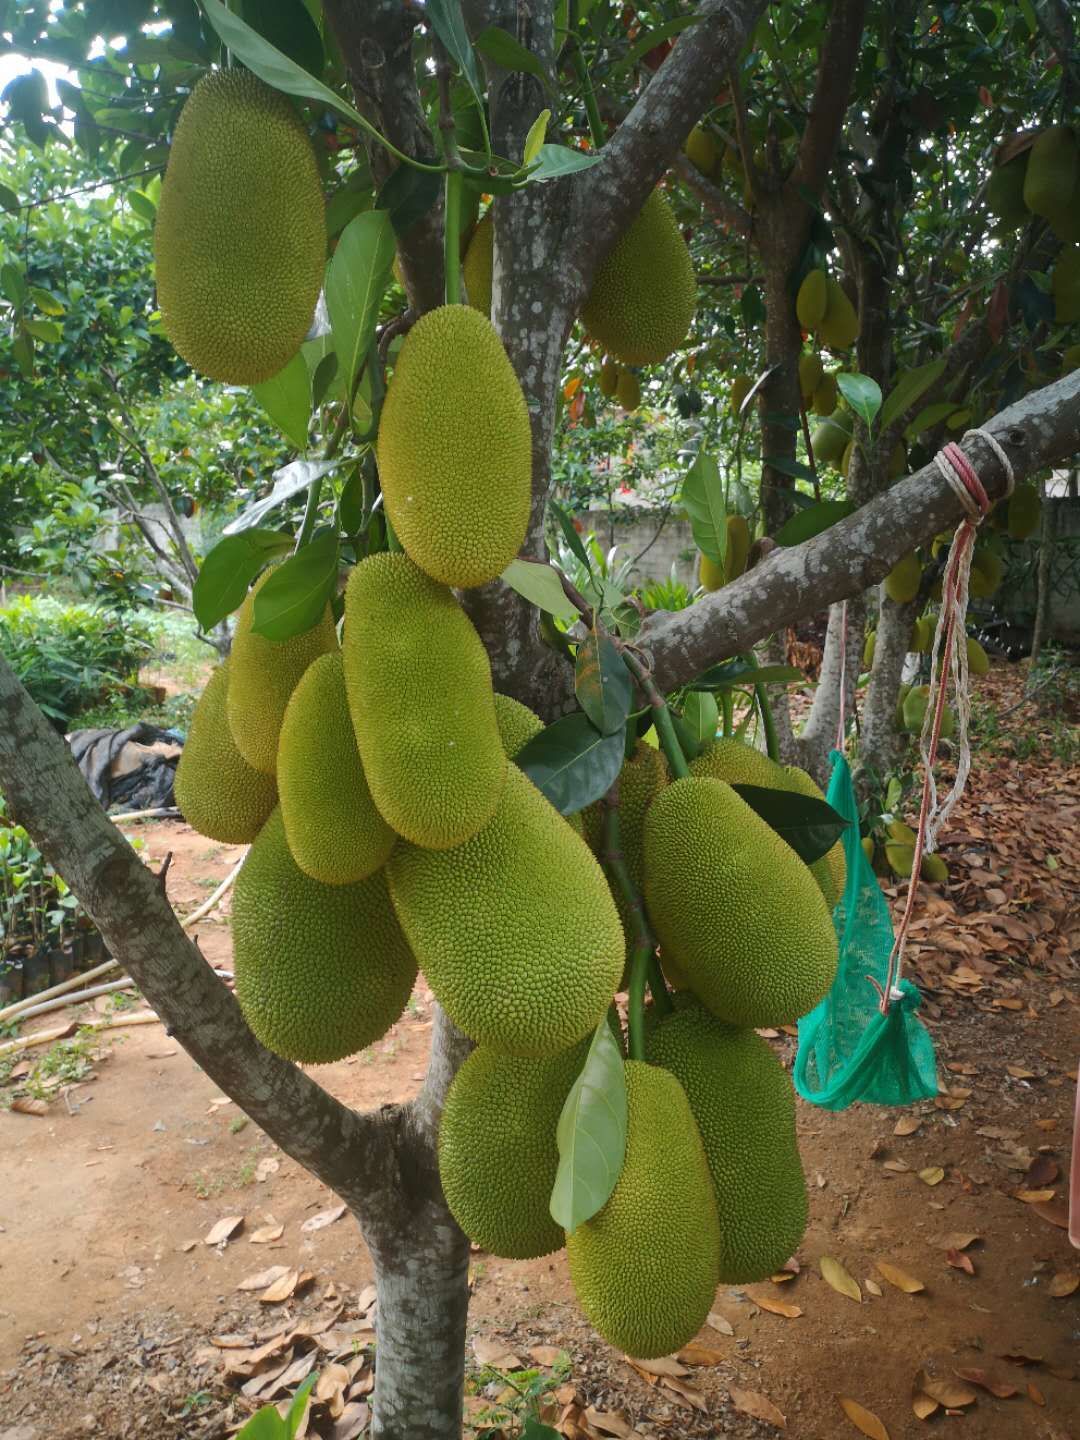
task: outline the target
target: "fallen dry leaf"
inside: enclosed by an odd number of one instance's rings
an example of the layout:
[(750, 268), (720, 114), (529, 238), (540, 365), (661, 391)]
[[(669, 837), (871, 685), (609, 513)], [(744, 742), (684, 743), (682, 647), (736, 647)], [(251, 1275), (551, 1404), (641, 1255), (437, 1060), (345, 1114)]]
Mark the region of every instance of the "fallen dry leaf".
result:
[(939, 1244), (944, 1248), (952, 1250), (963, 1251), (982, 1238), (979, 1234), (963, 1232), (952, 1232), (940, 1240)]
[(969, 1256), (954, 1248), (950, 1248), (945, 1253), (946, 1262), (951, 1266), (973, 1276), (975, 1272), (974, 1264)]
[(970, 1386), (953, 1377), (932, 1377), (920, 1370), (917, 1380), (920, 1389), (944, 1406), (951, 1409), (964, 1407), (975, 1402), (977, 1396)]
[(931, 1187), (935, 1186), (941, 1182), (944, 1178), (945, 1172), (940, 1166), (933, 1166), (924, 1168), (918, 1172), (919, 1178), (927, 1185)]
[(284, 1232), (284, 1223), (260, 1227), (249, 1236), (249, 1243), (258, 1244), (271, 1243), (281, 1238)]
[(985, 1126), (977, 1129), (975, 1133), (981, 1137), (1005, 1141), (1017, 1138), (1019, 1131), (1007, 1128), (994, 1126)]
[(539, 1365), (545, 1367), (551, 1367), (557, 1364), (561, 1357), (565, 1355), (565, 1351), (555, 1346), (540, 1345), (529, 1348), (528, 1355)]
[(983, 1369), (974, 1367), (956, 1368), (955, 1373), (960, 1379), (976, 1385), (986, 1390), (997, 1398), (1004, 1399), (1012, 1397), (1019, 1393), (1017, 1387), (999, 1379)]
[(717, 1312), (710, 1312), (707, 1318), (706, 1323), (720, 1334), (728, 1336), (734, 1336), (733, 1328), (728, 1320)]
[(892, 1172), (903, 1173), (909, 1172), (911, 1168), (908, 1163), (900, 1159), (890, 1159), (883, 1162), (883, 1168)]
[(1040, 1389), (1029, 1381), (1026, 1388), (1028, 1396), (1035, 1405), (1040, 1406), (1045, 1406), (1046, 1402), (1043, 1394)]
[(625, 1354), (624, 1358), (636, 1369), (655, 1376), (681, 1378), (686, 1376), (690, 1372), (673, 1356), (663, 1356), (652, 1359), (639, 1359)]
[(778, 1300), (766, 1295), (762, 1296), (751, 1294), (747, 1297), (759, 1308), (770, 1313), (786, 1318), (797, 1318), (803, 1314), (801, 1307)]
[(925, 1290), (925, 1285), (921, 1281), (889, 1262), (879, 1261), (876, 1265), (876, 1269), (891, 1285), (907, 1294), (915, 1294)]
[(786, 1429), (786, 1418), (780, 1410), (761, 1393), (731, 1387), (729, 1393), (734, 1408), (744, 1414), (771, 1424), (780, 1429)]
[(1080, 1286), (1080, 1273), (1064, 1271), (1054, 1275), (1048, 1287), (1049, 1293), (1053, 1298), (1065, 1298), (1075, 1293)]
[(319, 1230), (333, 1223), (344, 1215), (347, 1207), (343, 1203), (330, 1209), (320, 1212), (304, 1221), (300, 1227), (302, 1232), (311, 1233)]
[(271, 1175), (277, 1173), (280, 1167), (280, 1161), (277, 1157), (269, 1156), (260, 1160), (256, 1167), (256, 1178), (257, 1182), (263, 1182)]
[(924, 1420), (930, 1417), (940, 1408), (938, 1402), (921, 1391), (915, 1391), (912, 1397), (912, 1408), (915, 1415), (919, 1420)]
[(908, 1136), (914, 1134), (920, 1129), (922, 1122), (921, 1117), (912, 1115), (900, 1117), (896, 1123), (893, 1130), (894, 1135), (901, 1136)]
[(259, 1295), (260, 1303), (271, 1304), (281, 1303), (290, 1298), (299, 1287), (300, 1277), (299, 1269), (287, 1269)]
[(662, 1387), (696, 1409), (707, 1412), (708, 1404), (703, 1394), (693, 1386), (679, 1379), (669, 1376), (665, 1376), (660, 1379)]
[(238, 1290), (243, 1291), (264, 1290), (289, 1272), (289, 1267), (282, 1265), (278, 1265), (248, 1276), (237, 1285)]
[(507, 1342), (496, 1337), (476, 1337), (473, 1341), (473, 1350), (480, 1364), (503, 1370), (512, 1370), (524, 1368), (523, 1364), (510, 1348)]
[(1048, 1222), (1060, 1228), (1068, 1229), (1068, 1208), (1064, 1197), (1055, 1197), (1054, 1199), (1038, 1202), (1032, 1202), (1030, 1207), (1033, 1212)]
[(858, 1283), (838, 1260), (830, 1256), (822, 1256), (819, 1261), (819, 1267), (822, 1277), (834, 1290), (858, 1303), (862, 1302), (862, 1294)]
[(41, 1098), (26, 1096), (19, 1096), (12, 1101), (10, 1108), (12, 1112), (39, 1117), (44, 1117), (48, 1112), (48, 1102)]
[(241, 1230), (244, 1224), (244, 1219), (242, 1215), (224, 1217), (213, 1226), (204, 1239), (204, 1245), (213, 1246), (226, 1243)]
[(594, 1430), (606, 1435), (611, 1435), (623, 1440), (634, 1435), (635, 1431), (628, 1421), (621, 1414), (601, 1412), (592, 1407), (588, 1407), (584, 1413), (584, 1418), (587, 1424)]
[(694, 1342), (677, 1351), (677, 1358), (686, 1365), (711, 1366), (722, 1363), (729, 1358), (727, 1352)]
[(1043, 1355), (1018, 1348), (1004, 1352), (1000, 1352), (1000, 1358), (1020, 1366), (1035, 1365), (1041, 1365), (1044, 1359)]
[(1014, 1192), (1014, 1198), (1029, 1204), (1041, 1204), (1051, 1200), (1055, 1197), (1056, 1191), (1052, 1188), (1030, 1190), (1026, 1189), (1020, 1189)]
[(1021, 1079), (1026, 1079), (1037, 1078), (1036, 1073), (1021, 1066), (1007, 1063), (1006, 1067), (1007, 1073), (1014, 1078)]
[(872, 1440), (889, 1440), (888, 1432), (881, 1420), (872, 1412), (853, 1399), (841, 1396), (837, 1398), (845, 1413), (860, 1432)]
[(863, 1283), (867, 1292), (876, 1297), (880, 1298), (884, 1294), (881, 1288), (874, 1279), (867, 1277)]
[(1036, 1189), (1052, 1185), (1059, 1177), (1060, 1169), (1056, 1161), (1052, 1159), (1050, 1155), (1040, 1154), (1033, 1159), (1024, 1176), (1024, 1188), (1031, 1189)]

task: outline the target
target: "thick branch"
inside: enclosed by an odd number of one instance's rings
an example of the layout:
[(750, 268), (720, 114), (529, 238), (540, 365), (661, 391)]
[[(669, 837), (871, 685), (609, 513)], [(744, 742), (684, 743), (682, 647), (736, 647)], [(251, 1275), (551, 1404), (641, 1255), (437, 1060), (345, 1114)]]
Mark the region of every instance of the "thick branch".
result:
[(737, 202), (733, 201), (717, 186), (703, 175), (684, 154), (676, 154), (674, 167), (687, 184), (704, 202), (710, 213), (723, 224), (741, 236), (748, 237), (752, 231), (752, 221), (750, 216)]
[(6, 662), (0, 656), (0, 785), (11, 810), (96, 921), (107, 943), (175, 1037), (202, 1068), (283, 1149), (358, 1209), (394, 1164), (385, 1112), (362, 1117), (338, 1102), (298, 1068), (263, 1049), (245, 1023), (237, 1003), (181, 928), (160, 885), (92, 796), (63, 739), (52, 729)]
[(817, 195), (825, 183), (848, 104), (852, 79), (858, 59), (866, 9), (865, 0), (834, 0), (832, 15), (821, 52), (814, 97), (792, 178), (793, 184), (805, 186)]

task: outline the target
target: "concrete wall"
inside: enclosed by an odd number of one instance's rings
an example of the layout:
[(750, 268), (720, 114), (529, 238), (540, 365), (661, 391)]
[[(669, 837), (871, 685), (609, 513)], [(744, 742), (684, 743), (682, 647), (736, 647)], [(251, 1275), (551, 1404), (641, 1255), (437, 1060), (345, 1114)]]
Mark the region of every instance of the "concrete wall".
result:
[[(1068, 645), (1080, 645), (1080, 499), (1063, 497), (1043, 501), (1056, 512), (1056, 541), (1051, 578), (1050, 632), (1052, 637)], [(991, 602), (982, 602), (1008, 618), (1027, 625), (1033, 621), (1036, 609), (1037, 591), (1038, 535), (1026, 541), (1008, 543), (1007, 568), (1001, 589)]]
[(585, 532), (594, 531), (601, 548), (606, 552), (612, 543), (619, 547), (615, 562), (616, 567), (650, 547), (632, 569), (632, 583), (642, 585), (655, 581), (668, 581), (674, 563), (678, 578), (692, 590), (696, 585), (696, 550), (689, 521), (668, 518), (657, 536), (661, 518), (657, 513), (617, 520), (610, 525), (606, 511), (582, 512), (576, 518), (581, 521)]

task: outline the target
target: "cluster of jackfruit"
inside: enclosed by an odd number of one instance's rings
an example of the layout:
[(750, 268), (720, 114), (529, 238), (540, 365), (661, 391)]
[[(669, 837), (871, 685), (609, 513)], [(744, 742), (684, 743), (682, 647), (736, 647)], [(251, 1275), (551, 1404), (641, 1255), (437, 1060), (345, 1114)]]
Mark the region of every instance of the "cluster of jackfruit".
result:
[(637, 409), (641, 401), (641, 392), (640, 379), (634, 370), (619, 364), (611, 358), (607, 356), (600, 367), (598, 378), (598, 387), (604, 398), (615, 399), (624, 411), (631, 412)]
[(753, 539), (749, 524), (743, 515), (731, 514), (726, 517), (726, 545), (723, 564), (719, 565), (704, 553), (699, 557), (698, 580), (702, 588), (710, 592), (717, 590), (741, 576), (746, 570)]
[(833, 416), (837, 409), (839, 398), (839, 388), (835, 373), (825, 371), (819, 355), (815, 352), (805, 352), (799, 357), (798, 372), (801, 398), (805, 409), (827, 420)]
[(1069, 245), (1080, 241), (1080, 148), (1075, 130), (1067, 125), (1052, 125), (1040, 131), (1030, 145), (993, 168), (986, 187), (987, 206), (998, 218), (1001, 230), (1008, 231), (1025, 224), (1034, 216), (1046, 219), (1057, 238)]
[[(891, 873), (900, 878), (910, 878), (913, 870), (916, 839), (915, 832), (902, 821), (893, 818), (886, 820), (883, 834), (876, 844), (874, 835), (865, 836), (861, 843), (868, 860), (883, 873)], [(924, 851), (920, 864), (920, 878), (934, 884), (945, 884), (948, 879), (948, 867), (939, 853)]]
[(816, 268), (809, 270), (799, 285), (796, 298), (796, 312), (799, 323), (804, 331), (815, 334), (832, 351), (846, 351), (858, 339), (859, 325), (857, 313), (846, 292), (837, 280), (822, 270)]

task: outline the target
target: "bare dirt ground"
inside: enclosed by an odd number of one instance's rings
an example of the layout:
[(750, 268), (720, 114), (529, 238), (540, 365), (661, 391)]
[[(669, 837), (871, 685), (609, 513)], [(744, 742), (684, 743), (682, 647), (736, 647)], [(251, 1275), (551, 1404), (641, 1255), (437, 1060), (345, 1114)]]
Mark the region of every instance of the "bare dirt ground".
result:
[[(1044, 751), (1018, 762), (1006, 744), (978, 757), (973, 786), (944, 842), (951, 883), (923, 890), (911, 963), (938, 1051), (944, 1093), (906, 1112), (860, 1106), (836, 1115), (799, 1103), (800, 1142), (811, 1195), (811, 1219), (793, 1278), (718, 1292), (710, 1324), (664, 1375), (643, 1372), (595, 1337), (574, 1304), (563, 1255), (525, 1263), (473, 1256), (469, 1420), (483, 1435), (482, 1414), (524, 1364), (553, 1377), (547, 1417), (569, 1436), (746, 1437), (787, 1433), (802, 1440), (948, 1433), (975, 1440), (1080, 1440), (1080, 1265), (1063, 1226), (1080, 1031), (1075, 967), (1080, 836), (1080, 775)], [(311, 1433), (347, 1440), (363, 1431), (371, 1379), (371, 1269), (357, 1227), (333, 1195), (286, 1157), (213, 1086), (158, 1023), (102, 1034), (91, 1075), (59, 1092), (43, 1114), (0, 1113), (0, 1440), (150, 1437), (214, 1440), (262, 1403), (286, 1396), (313, 1367), (323, 1374)], [(422, 984), (398, 1026), (368, 1053), (315, 1072), (336, 1095), (362, 1109), (405, 1098), (416, 1090), (425, 1064), (432, 999)], [(227, 873), (241, 852), (203, 840), (178, 822), (138, 826), (153, 861), (173, 852), (168, 891), (179, 912), (191, 911)], [(208, 960), (230, 964), (226, 914), (196, 927)], [(1003, 710), (1018, 696), (1018, 671), (995, 671), (988, 685)], [(822, 1259), (838, 1261), (852, 1281), (846, 1295), (822, 1278)], [(917, 1392), (941, 1402), (925, 1421), (913, 1407), (913, 1384)], [(215, 1225), (242, 1216), (230, 1238), (207, 1244)], [(1018, 735), (1039, 723), (1029, 708), (1011, 718)], [(781, 1032), (772, 1042), (790, 1065), (795, 1041)], [(842, 1398), (873, 1412), (845, 1414)]]

